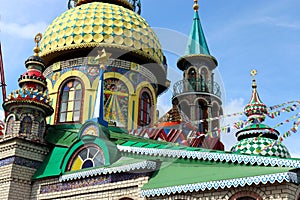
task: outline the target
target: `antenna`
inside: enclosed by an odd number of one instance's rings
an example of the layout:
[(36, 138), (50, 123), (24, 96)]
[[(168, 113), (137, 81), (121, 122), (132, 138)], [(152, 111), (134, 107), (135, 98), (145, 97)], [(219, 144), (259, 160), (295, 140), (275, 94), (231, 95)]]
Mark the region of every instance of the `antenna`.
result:
[[(2, 94), (3, 102), (5, 101), (6, 97), (6, 86), (4, 73), (4, 69), (2, 56), (1, 43), (0, 41), (0, 82), (1, 80), (0, 85), (1, 88), (2, 86)], [(6, 118), (7, 114), (5, 111), (5, 116)]]

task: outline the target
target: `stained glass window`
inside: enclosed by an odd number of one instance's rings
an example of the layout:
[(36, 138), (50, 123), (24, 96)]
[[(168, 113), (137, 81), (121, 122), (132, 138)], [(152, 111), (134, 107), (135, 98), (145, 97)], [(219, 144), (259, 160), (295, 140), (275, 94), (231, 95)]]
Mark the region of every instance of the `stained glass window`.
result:
[(129, 100), (128, 95), (128, 89), (125, 83), (115, 78), (110, 78), (105, 80), (104, 85), (104, 91), (105, 97), (104, 101), (105, 115), (105, 119), (110, 122), (116, 122), (120, 127), (120, 125), (126, 127), (129, 125), (127, 124), (128, 118), (128, 104)]
[(75, 157), (71, 160), (71, 164), (68, 170), (71, 171), (95, 167), (102, 166), (105, 164), (105, 159), (102, 151), (99, 147), (95, 146), (87, 146), (85, 147), (80, 149), (75, 153)]
[(79, 122), (80, 120), (81, 112), (82, 92), (82, 86), (80, 81), (73, 79), (65, 83), (62, 87), (60, 97), (60, 103), (59, 122)]
[(151, 122), (151, 98), (148, 92), (143, 92), (140, 99), (139, 116), (139, 126), (146, 126), (150, 124)]
[(30, 134), (31, 132), (32, 124), (32, 120), (30, 116), (26, 116), (22, 119), (21, 124), (21, 130), (20, 128), (21, 133), (23, 133)]

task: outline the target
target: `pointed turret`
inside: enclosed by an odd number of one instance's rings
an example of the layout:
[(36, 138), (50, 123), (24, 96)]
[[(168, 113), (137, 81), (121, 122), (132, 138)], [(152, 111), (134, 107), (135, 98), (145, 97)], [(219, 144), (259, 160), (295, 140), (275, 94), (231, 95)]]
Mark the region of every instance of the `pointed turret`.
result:
[(198, 11), (199, 7), (198, 3), (197, 5), (197, 0), (194, 0), (195, 3), (193, 7), (195, 12), (194, 15), (194, 17), (192, 27), (186, 49), (185, 55), (200, 54), (210, 55), (209, 49), (207, 44), (206, 40), (201, 24)]
[(251, 70), (251, 76), (253, 77), (252, 86), (252, 93), (250, 101), (244, 108), (245, 114), (248, 118), (248, 126), (238, 131), (236, 135), (238, 143), (232, 147), (231, 151), (242, 154), (248, 154), (268, 156), (274, 156), (281, 157), (285, 158), (290, 157), (288, 150), (283, 144), (276, 142), (280, 134), (278, 131), (266, 125), (262, 124), (268, 112), (267, 107), (261, 100), (258, 94), (256, 81), (254, 77), (258, 72), (255, 70)]
[[(198, 132), (205, 134), (208, 132), (214, 131), (220, 128), (219, 120), (209, 121), (205, 120), (208, 118), (217, 117), (223, 113), (222, 108), (221, 91), (219, 84), (214, 81), (214, 73), (213, 71), (218, 65), (217, 61), (210, 53), (200, 21), (198, 10), (199, 8), (198, 1), (194, 0), (193, 11), (194, 9), (194, 16), (191, 30), (187, 45), (185, 55), (178, 59), (177, 65), (179, 69), (183, 71), (183, 80), (176, 82), (173, 87), (174, 89), (173, 104), (177, 102), (175, 105), (183, 112), (187, 115), (190, 120), (195, 121), (199, 121), (198, 128)], [(210, 145), (202, 145), (202, 147), (222, 150), (223, 146), (219, 140), (219, 136), (215, 138), (208, 138), (203, 142)]]
[(29, 57), (26, 61), (25, 64), (27, 71), (21, 75), (18, 81), (21, 88), (12, 92), (8, 96), (3, 105), (4, 110), (9, 113), (6, 119), (6, 129), (4, 138), (19, 137), (29, 140), (41, 142), (44, 142), (44, 135), (46, 128), (46, 122), (45, 118), (53, 113), (53, 109), (50, 104), (48, 95), (47, 90), (47, 86), (46, 79), (43, 75), (45, 68), (43, 59), (39, 58), (39, 53), (40, 49), (38, 45), (42, 37), (40, 33), (35, 36), (36, 47), (34, 49), (34, 55)]

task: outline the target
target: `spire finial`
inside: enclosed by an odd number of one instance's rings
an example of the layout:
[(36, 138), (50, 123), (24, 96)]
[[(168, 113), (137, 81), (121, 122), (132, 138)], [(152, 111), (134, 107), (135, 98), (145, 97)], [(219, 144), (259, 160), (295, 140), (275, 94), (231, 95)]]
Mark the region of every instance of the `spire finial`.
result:
[(35, 36), (34, 40), (36, 44), (36, 45), (33, 51), (34, 51), (34, 56), (39, 56), (40, 49), (39, 46), (39, 42), (40, 42), (42, 38), (42, 34), (40, 33), (39, 33)]
[(193, 8), (195, 12), (197, 12), (199, 8), (198, 1), (199, 0), (194, 0), (194, 3)]
[(254, 69), (252, 71), (251, 69), (250, 75), (251, 75), (253, 80), (252, 81), (252, 87), (253, 89), (257, 87), (255, 77), (257, 75), (257, 71), (258, 70)]

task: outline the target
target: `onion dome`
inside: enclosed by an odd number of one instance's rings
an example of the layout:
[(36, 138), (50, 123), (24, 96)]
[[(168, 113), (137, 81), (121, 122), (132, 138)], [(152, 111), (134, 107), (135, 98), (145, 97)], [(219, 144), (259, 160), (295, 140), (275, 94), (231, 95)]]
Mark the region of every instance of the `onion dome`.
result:
[(48, 95), (46, 91), (47, 87), (46, 80), (42, 73), (45, 69), (44, 62), (38, 55), (39, 49), (38, 44), (40, 41), (42, 36), (39, 32), (35, 38), (36, 46), (34, 49), (34, 55), (29, 57), (26, 61), (25, 64), (27, 71), (21, 75), (18, 81), (21, 88), (10, 93), (7, 98), (3, 104), (3, 108), (8, 111), (15, 107), (24, 107), (28, 106), (32, 107), (33, 106), (37, 107), (45, 112), (46, 116), (50, 116), (53, 112), (53, 108), (49, 104), (49, 99)]
[[(257, 90), (257, 86), (256, 81), (257, 80), (253, 79), (252, 86), (252, 95), (249, 103), (248, 103), (244, 109), (244, 111), (247, 117), (248, 117), (248, 121), (253, 122), (257, 120), (259, 122), (263, 122), (268, 112), (267, 110), (267, 106), (260, 100)], [(255, 70), (252, 70), (251, 75), (252, 73), (254, 77), (256, 73), (256, 71)]]
[[(284, 158), (289, 158), (291, 157), (289, 152), (287, 148), (281, 143), (279, 143), (275, 140), (269, 138), (263, 137), (253, 137), (255, 138), (250, 138), (244, 139), (240, 141), (235, 145), (232, 147), (231, 151), (235, 153), (244, 154), (255, 155), (268, 156), (272, 156)], [(271, 147), (269, 146), (272, 145)]]
[[(82, 3), (79, 1), (77, 6), (68, 10), (54, 20), (48, 27), (41, 41), (41, 56), (48, 64), (60, 58), (65, 58), (68, 56), (83, 54), (88, 55), (94, 47), (110, 49), (111, 53), (114, 50), (120, 52), (120, 54), (129, 53), (134, 57), (138, 58), (143, 61), (152, 62), (162, 65), (163, 61), (163, 55), (159, 41), (155, 33), (141, 16), (131, 10), (119, 5), (100, 2)], [(116, 0), (112, 2), (124, 2)]]
[(260, 99), (257, 90), (257, 86), (254, 77), (258, 72), (255, 70), (251, 70), (251, 76), (253, 77), (252, 88), (252, 95), (250, 101), (245, 108), (245, 114), (248, 118), (249, 125), (236, 133), (238, 143), (232, 147), (231, 151), (235, 153), (255, 155), (268, 156), (272, 156), (286, 158), (290, 157), (288, 150), (282, 143), (277, 141), (279, 137), (280, 133), (276, 130), (266, 125), (262, 124), (264, 120), (267, 113), (267, 107)]

